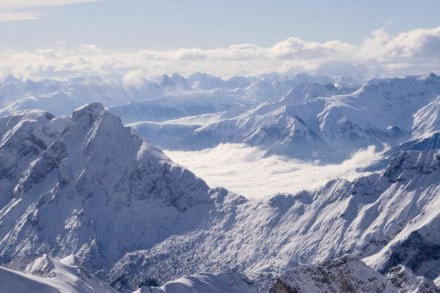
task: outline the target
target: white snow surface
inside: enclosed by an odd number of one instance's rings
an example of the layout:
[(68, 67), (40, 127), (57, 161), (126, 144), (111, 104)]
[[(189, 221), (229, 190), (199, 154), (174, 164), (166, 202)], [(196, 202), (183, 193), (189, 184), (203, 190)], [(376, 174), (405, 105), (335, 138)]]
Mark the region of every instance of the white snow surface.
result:
[(57, 80), (21, 80), (10, 75), (0, 83), (0, 117), (14, 113), (18, 110), (31, 109), (41, 109), (57, 115), (68, 115), (76, 108), (91, 102), (99, 102), (108, 107), (114, 106), (115, 112), (127, 122), (133, 122), (143, 118), (150, 120), (156, 119), (152, 115), (157, 114), (157, 117), (177, 116), (192, 113), (214, 112), (229, 107), (235, 103), (254, 104), (273, 97), (283, 95), (290, 90), (289, 85), (293, 80), (284, 81), (279, 77), (276, 81), (267, 82), (260, 78), (252, 77), (233, 77), (227, 80), (201, 73), (185, 77), (176, 73), (170, 76), (166, 75), (151, 79), (141, 78), (134, 82), (128, 82), (124, 80), (108, 80), (96, 77), (75, 78), (63, 81)]
[(386, 145), (392, 147), (409, 139), (413, 139), (440, 130), (438, 110), (440, 91), (440, 78), (432, 74), (428, 76), (373, 80), (360, 87), (330, 84), (303, 83), (293, 84), (290, 92), (282, 96), (274, 96), (254, 105), (241, 103), (242, 111), (237, 111), (237, 107), (207, 115), (191, 115), (177, 119), (171, 119), (160, 121), (141, 121), (131, 124), (141, 136), (148, 137), (162, 148), (174, 150), (200, 150), (214, 147), (222, 143), (244, 143), (264, 149), (267, 155), (275, 154), (287, 156), (306, 161), (321, 161), (321, 163), (339, 163), (354, 153), (371, 145), (375, 145), (379, 151)]
[(384, 171), (350, 181), (341, 179), (332, 181), (317, 189), (290, 194), (277, 194), (261, 200), (250, 200), (220, 188), (210, 189), (205, 182), (171, 160), (161, 151), (126, 128), (118, 117), (106, 111), (101, 104), (93, 103), (77, 109), (71, 116), (58, 119), (43, 111), (27, 111), (3, 118), (0, 128), (0, 181), (3, 187), (0, 191), (0, 263), (15, 270), (45, 273), (50, 261), (44, 258), (34, 262), (36, 256), (46, 255), (60, 259), (74, 255), (77, 265), (122, 290), (134, 290), (143, 285), (145, 280), (153, 279), (162, 284), (181, 277), (203, 272), (213, 274), (242, 272), (252, 279), (259, 289), (267, 289), (275, 276), (302, 263), (316, 264), (348, 253), (365, 260), (368, 265), (380, 271), (389, 269), (402, 263), (416, 273), (434, 280), (439, 277), (439, 262), (434, 255), (424, 254), (440, 244), (439, 220), (440, 192), (440, 151), (406, 151), (395, 157)]
[(206, 273), (199, 273), (168, 282), (159, 288), (155, 287), (142, 287), (132, 293), (145, 293), (149, 292), (156, 293), (213, 293), (217, 292), (240, 293), (256, 293), (261, 292), (253, 286), (251, 281), (246, 276), (235, 273), (212, 274)]
[[(203, 227), (204, 222), (200, 220), (207, 211), (210, 204), (209, 189), (205, 183), (187, 170), (172, 163), (160, 150), (133, 134), (129, 128), (125, 128), (118, 117), (105, 111), (101, 104), (90, 104), (77, 110), (66, 121), (64, 130), (51, 138), (44, 129), (50, 128), (53, 120), (47, 120), (48, 114), (40, 112), (33, 121), (26, 118), (2, 136), (2, 148), (0, 152), (0, 161), (17, 163), (0, 165), (0, 180), (6, 188), (1, 190), (0, 223), (0, 254), (3, 262), (8, 262), (11, 267), (21, 269), (28, 256), (40, 251), (60, 258), (73, 254), (84, 264), (95, 271), (109, 266), (126, 252), (141, 247), (148, 247), (174, 234)], [(180, 221), (183, 225), (174, 225)]]
[[(263, 282), (265, 276), (279, 273), (284, 269), (303, 263), (316, 263), (348, 253), (361, 257), (372, 257), (367, 262), (372, 266), (378, 268), (383, 267), (389, 260), (385, 257), (374, 257), (399, 246), (414, 230), (421, 234), (427, 243), (439, 244), (438, 225), (439, 211), (434, 208), (440, 204), (438, 195), (440, 191), (438, 183), (440, 156), (438, 150), (428, 153), (409, 152), (396, 159), (383, 174), (375, 174), (350, 182), (343, 180), (336, 180), (315, 191), (301, 192), (294, 195), (276, 195), (261, 201), (232, 200), (229, 196), (216, 199), (217, 210), (222, 212), (212, 222), (209, 232), (199, 232), (173, 237), (151, 249), (130, 253), (115, 266), (112, 275), (121, 275), (117, 272), (135, 272), (141, 267), (147, 269), (149, 275), (160, 277), (170, 273), (168, 266), (166, 270), (159, 268), (171, 261), (179, 272), (206, 270), (218, 272), (233, 268)], [(440, 273), (436, 270), (428, 270), (420, 269), (419, 274), (433, 274), (434, 279)], [(417, 265), (432, 267), (431, 259)], [(155, 267), (150, 267), (150, 263), (161, 264)], [(412, 247), (416, 251), (420, 248)]]
[(214, 147), (221, 143), (242, 143), (263, 148), (267, 155), (275, 154), (287, 156), (306, 161), (320, 161), (324, 163), (340, 163), (354, 153), (373, 144), (379, 150), (386, 144), (392, 147), (410, 138), (414, 139), (429, 132), (440, 131), (438, 112), (440, 90), (440, 78), (434, 74), (401, 78), (372, 80), (361, 86), (337, 82), (338, 78), (333, 78), (300, 74), (292, 77), (277, 75), (265, 75), (258, 77), (233, 77), (227, 80), (201, 73), (185, 77), (178, 74), (160, 76), (156, 79), (140, 78), (137, 82), (112, 81), (99, 78), (80, 78), (63, 81), (46, 80), (36, 81), (24, 81), (9, 76), (0, 85), (0, 116), (5, 116), (24, 109), (41, 109), (57, 115), (68, 115), (76, 108), (91, 102), (99, 102), (121, 117), (124, 123), (134, 127), (139, 134), (161, 148), (175, 150), (200, 150)]
[(6, 268), (0, 267), (0, 292), (9, 293), (27, 292), (40, 293), (50, 293), (54, 292), (67, 293), (73, 292), (82, 293), (114, 293), (118, 292), (105, 283), (94, 277), (80, 267), (75, 264), (73, 255), (60, 260), (51, 258), (44, 254), (29, 264), (25, 272), (18, 272)]

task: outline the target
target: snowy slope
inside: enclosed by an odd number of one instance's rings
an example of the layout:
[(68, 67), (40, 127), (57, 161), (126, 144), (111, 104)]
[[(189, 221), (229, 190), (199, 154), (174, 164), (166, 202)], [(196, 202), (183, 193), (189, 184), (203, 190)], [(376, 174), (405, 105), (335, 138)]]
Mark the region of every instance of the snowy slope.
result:
[[(134, 249), (148, 247), (165, 239), (171, 235), (204, 227), (203, 219), (212, 204), (209, 195), (209, 189), (204, 182), (188, 171), (174, 164), (159, 150), (131, 133), (130, 129), (123, 127), (119, 118), (107, 112), (98, 104), (91, 104), (75, 111), (66, 123), (64, 130), (57, 136), (44, 142), (25, 138), (25, 148), (18, 154), (10, 153), (22, 145), (22, 141), (13, 141), (13, 136), (1, 137), (7, 144), (0, 149), (0, 159), (16, 161), (21, 153), (32, 154), (33, 158), (25, 158), (22, 169), (2, 172), (7, 176), (19, 174), (12, 183), (16, 186), (1, 191), (2, 204), (0, 212), (0, 260), (13, 268), (22, 269), (28, 258), (37, 252), (59, 257), (75, 254), (81, 263), (94, 272), (107, 268), (125, 253)], [(46, 128), (53, 120), (45, 121), (40, 117), (29, 122), (34, 127)], [(185, 224), (174, 225), (180, 222)]]
[[(287, 81), (268, 82), (254, 77), (233, 77), (227, 80), (201, 73), (190, 76), (186, 78), (176, 73), (170, 76), (165, 75), (154, 78), (134, 77), (127, 76), (121, 80), (105, 80), (98, 77), (86, 77), (67, 80), (21, 80), (12, 76), (7, 76), (0, 84), (0, 117), (12, 114), (19, 110), (32, 109), (38, 109), (50, 112), (56, 115), (68, 115), (76, 108), (91, 102), (101, 102), (105, 107), (115, 106), (115, 112), (126, 122), (153, 121), (159, 117), (162, 119), (210, 112), (229, 107), (234, 103), (255, 104), (268, 99), (285, 95), (290, 88)], [(175, 112), (174, 116), (170, 116), (170, 111)], [(178, 103), (174, 108), (174, 102)]]
[(174, 119), (183, 117), (200, 115), (204, 114), (221, 112), (229, 110), (237, 105), (241, 105), (247, 108), (255, 104), (252, 97), (239, 91), (211, 90), (209, 91), (190, 91), (176, 95), (165, 95), (146, 101), (138, 101), (132, 102), (122, 105), (116, 105), (109, 108), (110, 111), (119, 116), (126, 123), (132, 123), (142, 121), (161, 121)]
[(351, 94), (360, 87), (351, 85), (353, 86), (346, 85), (336, 86), (331, 82), (324, 84), (313, 83), (307, 82), (309, 83), (302, 83), (295, 85), (289, 93), (285, 96), (280, 99), (279, 102), (281, 104), (293, 106), (305, 103), (321, 97), (329, 97), (337, 95)]
[[(440, 244), (439, 224), (440, 188), (440, 150), (403, 152), (394, 158), (383, 172), (352, 181), (340, 180), (332, 181), (319, 189), (292, 194), (278, 194), (259, 201), (246, 199), (220, 188), (212, 189), (189, 171), (173, 163), (161, 151), (126, 128), (118, 117), (104, 109), (101, 104), (93, 103), (77, 109), (71, 116), (60, 119), (42, 111), (27, 111), (2, 119), (0, 142), (1, 180), (0, 233), (0, 263), (10, 268), (25, 271), (36, 257), (45, 254), (59, 259), (74, 255), (78, 265), (120, 290), (134, 290), (152, 280), (162, 284), (182, 276), (205, 272), (213, 274), (243, 272), (261, 289), (269, 288), (274, 277), (302, 263), (314, 264), (349, 253), (364, 260), (368, 265), (385, 274), (401, 263), (417, 274), (433, 280), (439, 277), (439, 259), (436, 253)], [(209, 282), (217, 282), (216, 276), (210, 276)]]
[(403, 266), (396, 267), (384, 276), (368, 267), (361, 261), (349, 256), (345, 256), (332, 260), (328, 260), (322, 263), (315, 265), (301, 265), (294, 269), (283, 273), (270, 288), (269, 293), (296, 292), (312, 293), (317, 292), (370, 292), (407, 293), (411, 292), (416, 293), (436, 293), (440, 291), (431, 281), (425, 278), (416, 276), (409, 270)]
[[(388, 130), (391, 137), (399, 132), (407, 133), (412, 136), (418, 133), (412, 133), (413, 124), (418, 121), (413, 116), (421, 109), (430, 103), (434, 103), (440, 93), (440, 78), (432, 74), (430, 76), (421, 78), (409, 77), (402, 79), (395, 79), (371, 82), (352, 95), (344, 96), (337, 96), (327, 101), (325, 108), (318, 116), (321, 131), (326, 136), (330, 136), (334, 139), (339, 139), (351, 134), (357, 139), (370, 138), (367, 136), (373, 134), (386, 136)], [(334, 132), (340, 134), (335, 137)]]
[(0, 267), (0, 291), (6, 293), (28, 292), (43, 293), (60, 292), (65, 293), (69, 292), (88, 293), (115, 293), (118, 292), (103, 282), (92, 276), (86, 271), (75, 263), (74, 257), (70, 256), (60, 260), (50, 258), (46, 255), (42, 255), (29, 264), (23, 273)]
[[(440, 130), (438, 115), (440, 88), (440, 78), (432, 73), (428, 76), (375, 80), (371, 81), (360, 88), (349, 86), (322, 85), (309, 83), (295, 85), (289, 94), (281, 98), (275, 98), (262, 103), (235, 117), (218, 117), (217, 121), (200, 119), (198, 124), (194, 123), (195, 129), (190, 129), (183, 123), (176, 123), (176, 121), (164, 121), (158, 124), (145, 123), (133, 125), (141, 135), (147, 136), (161, 147), (169, 149), (194, 149), (198, 144), (200, 148), (213, 147), (221, 143), (246, 143), (253, 146), (260, 146), (266, 149), (268, 154), (275, 153), (305, 160), (319, 160), (323, 162), (336, 162), (345, 160), (350, 154), (374, 144), (378, 150), (383, 150), (385, 144), (392, 147), (409, 139), (414, 139)], [(173, 132), (174, 141), (163, 137)], [(167, 134), (162, 135), (158, 128), (165, 129)], [(187, 129), (180, 133), (178, 129), (183, 127)]]
[(333, 292), (337, 293), (348, 292), (384, 292), (388, 293), (397, 292), (396, 288), (380, 274), (374, 271), (358, 260), (348, 257), (343, 257), (332, 261), (327, 261), (322, 264), (314, 266), (310, 266), (304, 265), (300, 266), (294, 270), (283, 273), (269, 291), (271, 293), (294, 292), (312, 293), (317, 292)]
[(418, 276), (414, 274), (411, 270), (406, 267), (402, 265), (398, 265), (390, 270), (386, 275), (386, 277), (398, 290), (398, 292), (405, 293), (403, 292), (424, 293), (440, 293), (440, 287), (435, 285), (432, 281), (422, 276)]
[(398, 155), (402, 152), (409, 151), (428, 151), (438, 149), (440, 148), (440, 131), (436, 131), (434, 132), (428, 132), (422, 135), (417, 136), (417, 137), (404, 142), (388, 150), (381, 154), (381, 157), (382, 158), (365, 169), (370, 171), (373, 170), (377, 171), (381, 170), (387, 166), (391, 159)]
[(227, 273), (217, 274), (202, 273), (180, 278), (169, 282), (168, 282), (159, 288), (157, 287), (143, 287), (133, 292), (134, 293), (145, 293), (149, 292), (162, 293), (213, 293), (217, 292), (240, 293), (255, 293), (259, 292), (253, 285), (251, 280), (249, 280), (246, 276), (235, 273)]
[(440, 119), (440, 95), (436, 99), (427, 105), (419, 109), (414, 115), (414, 120), (412, 128), (413, 136), (417, 137), (424, 136), (427, 134), (437, 131), (439, 131)]
[(64, 120), (61, 118), (56, 118), (51, 114), (36, 110), (30, 110), (32, 111), (18, 112), (11, 116), (0, 119), (0, 189), (2, 193), (0, 200), (0, 208), (3, 208), (6, 203), (10, 200), (13, 192), (13, 188), (17, 185), (22, 173), (28, 168), (32, 161), (46, 149), (48, 144), (52, 142), (55, 136), (59, 134), (64, 126)]
[[(202, 231), (188, 235), (177, 235), (147, 250), (142, 250), (128, 254), (113, 268), (111, 278), (115, 280), (128, 272), (131, 276), (131, 284), (135, 284), (147, 276), (153, 276), (160, 281), (172, 279), (171, 275), (180, 275), (200, 270), (218, 272), (232, 269), (244, 272), (253, 278), (259, 280), (259, 285), (265, 289), (274, 274), (278, 274), (284, 269), (303, 263), (316, 263), (348, 253), (361, 257), (379, 256), (368, 263), (378, 268), (389, 262), (385, 252), (398, 247), (413, 233), (419, 233), (431, 246), (440, 243), (437, 233), (439, 213), (434, 207), (439, 206), (439, 151), (425, 153), (409, 152), (397, 158), (382, 175), (373, 175), (350, 182), (342, 180), (331, 182), (317, 191), (304, 192), (294, 195), (279, 195), (271, 197), (264, 201), (231, 200), (226, 194), (216, 199), (217, 213), (213, 217), (209, 231)], [(417, 266), (431, 268), (436, 266), (436, 254), (424, 255), (424, 261), (418, 262)], [(439, 272), (421, 268), (417, 273), (435, 279)], [(405, 263), (411, 262), (412, 258), (408, 258)], [(399, 261), (390, 263), (396, 266)]]
[(0, 105), (0, 116), (11, 114), (19, 110), (32, 109), (39, 109), (47, 111), (57, 115), (68, 115), (76, 108), (90, 102), (100, 102), (104, 104), (126, 103), (128, 99), (134, 99), (143, 93), (133, 92), (130, 88), (126, 89), (119, 83), (102, 79), (97, 77), (82, 78), (78, 78), (65, 81), (47, 80), (34, 81), (30, 80), (23, 81), (13, 77), (8, 77), (0, 85), (0, 95), (2, 103)]
[(53, 293), (60, 292), (59, 290), (41, 280), (41, 281), (35, 278), (30, 277), (18, 272), (10, 270), (0, 267), (0, 291), (5, 293), (22, 292), (48, 293)]
[(66, 81), (43, 80), (39, 81), (23, 81), (10, 76), (0, 83), (0, 117), (25, 109), (42, 109), (57, 115), (69, 115), (75, 108), (90, 102), (101, 102), (113, 112), (121, 117), (124, 123), (130, 123), (141, 135), (160, 147), (170, 149), (199, 149), (216, 146), (220, 143), (244, 143), (265, 148), (269, 154), (275, 153), (309, 161), (336, 162), (344, 160), (351, 154), (372, 144), (382, 150), (384, 143), (392, 147), (409, 139), (414, 139), (439, 130), (439, 111), (440, 78), (433, 74), (426, 76), (372, 80), (361, 87), (338, 82), (335, 78), (300, 74), (290, 77), (273, 74), (259, 77), (233, 77), (227, 80), (201, 73), (196, 73), (186, 78), (178, 74), (160, 76), (154, 79), (138, 78), (127, 78), (121, 81), (103, 80), (97, 77), (79, 78)]

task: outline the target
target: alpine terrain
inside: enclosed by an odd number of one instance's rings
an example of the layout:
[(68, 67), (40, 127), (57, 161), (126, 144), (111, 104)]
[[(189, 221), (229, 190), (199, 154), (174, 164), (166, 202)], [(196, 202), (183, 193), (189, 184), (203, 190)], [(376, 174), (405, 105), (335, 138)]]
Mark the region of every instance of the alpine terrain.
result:
[[(186, 78), (177, 74), (154, 81), (146, 80), (134, 87), (100, 79), (60, 81), (25, 81), (10, 77), (1, 84), (0, 148), (0, 292), (6, 292), (291, 292), (440, 292), (440, 155), (439, 132), (440, 77), (434, 75), (374, 80), (361, 84), (352, 80), (303, 75), (287, 78), (276, 75), (223, 79), (199, 73)], [(320, 187), (292, 194), (276, 193), (261, 199), (249, 199), (220, 187), (212, 188), (186, 168), (175, 163), (156, 146), (178, 149), (200, 149), (230, 142), (241, 142), (264, 149), (267, 155), (280, 154), (302, 160), (338, 163), (357, 150), (373, 145), (383, 152), (380, 160), (369, 167), (367, 172), (355, 180), (335, 179)]]

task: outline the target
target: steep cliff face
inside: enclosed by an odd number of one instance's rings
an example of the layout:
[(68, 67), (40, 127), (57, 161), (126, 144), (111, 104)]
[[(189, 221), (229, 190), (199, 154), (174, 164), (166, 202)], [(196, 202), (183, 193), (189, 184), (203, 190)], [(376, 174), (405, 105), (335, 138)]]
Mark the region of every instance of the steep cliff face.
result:
[[(431, 248), (440, 242), (437, 236), (439, 212), (433, 207), (440, 205), (438, 180), (439, 176), (439, 150), (427, 152), (406, 152), (395, 158), (383, 173), (360, 178), (352, 182), (341, 180), (334, 181), (315, 191), (303, 192), (293, 195), (275, 195), (262, 201), (232, 200), (229, 196), (216, 198), (216, 212), (212, 212), (209, 231), (200, 231), (185, 235), (176, 235), (148, 250), (133, 251), (120, 260), (112, 269), (111, 278), (118, 281), (127, 271), (131, 281), (138, 282), (149, 275), (162, 280), (172, 279), (174, 275), (204, 271), (219, 272), (231, 269), (244, 272), (254, 279), (261, 288), (267, 288), (273, 277), (285, 270), (303, 263), (317, 263), (343, 255), (347, 253), (366, 260), (367, 264), (382, 272), (387, 263), (392, 260), (391, 253), (411, 238), (412, 233), (420, 233)], [(437, 255), (433, 253), (424, 257), (417, 266), (423, 267), (436, 262)], [(433, 279), (438, 278), (438, 271), (428, 275), (426, 270), (416, 270), (417, 274)], [(392, 261), (389, 268), (404, 262), (400, 256), (397, 261)], [(418, 254), (413, 254), (416, 260)], [(422, 249), (423, 245), (416, 249)]]
[(399, 265), (394, 267), (386, 274), (386, 278), (398, 289), (398, 292), (409, 292), (420, 293), (424, 292), (429, 293), (440, 293), (440, 288), (435, 285), (431, 280), (421, 276), (415, 274), (408, 268), (403, 265)]
[(65, 119), (62, 131), (48, 132), (56, 121), (48, 114), (31, 112), (17, 118), (19, 122), (2, 135), (1, 162), (15, 162), (19, 164), (3, 164), (1, 168), (9, 168), (1, 174), (8, 177), (2, 182), (5, 187), (1, 192), (2, 208), (0, 212), (0, 253), (2, 262), (21, 269), (26, 258), (43, 253), (59, 257), (75, 254), (82, 263), (93, 271), (105, 270), (125, 253), (140, 247), (148, 247), (165, 239), (169, 236), (204, 226), (203, 216), (212, 205), (207, 185), (187, 170), (174, 164), (158, 149), (133, 134), (129, 128), (125, 128), (118, 117), (105, 111), (101, 104), (91, 104), (75, 111), (71, 117)]
[(13, 188), (17, 185), (22, 173), (27, 169), (33, 160), (44, 152), (63, 128), (64, 120), (61, 118), (54, 118), (53, 114), (37, 110), (18, 112), (13, 115), (6, 117), (0, 119), (0, 188), (1, 192), (0, 203), (0, 208), (3, 208), (6, 203), (10, 200), (13, 194)]
[(286, 272), (277, 279), (274, 285), (270, 288), (269, 293), (302, 293), (325, 292), (333, 292), (337, 293), (348, 292), (397, 292), (396, 288), (380, 274), (374, 271), (358, 260), (348, 257), (343, 257), (331, 261), (327, 261), (319, 265), (311, 266), (304, 265), (299, 267), (294, 270)]
[(431, 281), (423, 277), (417, 276), (407, 268), (401, 265), (395, 267), (385, 276), (373, 270), (361, 261), (349, 256), (346, 256), (332, 260), (329, 260), (316, 265), (302, 265), (293, 270), (283, 273), (275, 282), (270, 289), (268, 293), (297, 293), (330, 292), (340, 293), (347, 292), (373, 292), (404, 293), (413, 292), (436, 293), (440, 291)]
[[(439, 276), (440, 254), (439, 256), (440, 233), (438, 228), (440, 224), (440, 215), (435, 209), (440, 203), (438, 179), (440, 167), (440, 150), (432, 150), (434, 151), (416, 152), (406, 151), (393, 158), (384, 173), (384, 177), (391, 182), (401, 182), (407, 189), (407, 196), (403, 197), (397, 193), (398, 199), (403, 201), (406, 206), (405, 210), (397, 210), (391, 214), (394, 220), (390, 228), (396, 232), (395, 236), (375, 255), (369, 256), (365, 260), (368, 265), (382, 272), (386, 272), (398, 264), (402, 264), (414, 271), (417, 275), (421, 275), (433, 280)], [(423, 182), (426, 187), (422, 197), (418, 197), (419, 183)], [(414, 215), (413, 220), (402, 226), (402, 217)]]

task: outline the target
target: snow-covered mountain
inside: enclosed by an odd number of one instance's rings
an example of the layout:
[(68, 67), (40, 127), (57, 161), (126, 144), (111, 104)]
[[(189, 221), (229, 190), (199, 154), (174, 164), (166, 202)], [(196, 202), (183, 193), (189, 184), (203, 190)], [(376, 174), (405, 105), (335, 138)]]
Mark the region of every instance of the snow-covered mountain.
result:
[[(100, 102), (106, 107), (114, 107), (116, 112), (126, 123), (146, 120), (155, 122), (156, 116), (169, 119), (188, 115), (220, 111), (238, 102), (254, 105), (265, 100), (283, 95), (290, 90), (290, 80), (277, 80), (268, 82), (260, 78), (252, 77), (233, 77), (227, 80), (201, 73), (194, 74), (186, 78), (176, 73), (170, 76), (166, 75), (148, 79), (141, 77), (118, 80), (105, 80), (99, 77), (92, 77), (76, 78), (64, 81), (54, 80), (22, 80), (12, 76), (7, 76), (0, 84), (0, 116), (11, 114), (19, 110), (30, 109), (39, 109), (51, 112), (56, 115), (68, 115), (76, 108), (91, 102)], [(178, 111), (186, 108), (187, 112), (180, 113), (176, 117), (167, 115), (171, 111)], [(153, 112), (149, 107), (149, 100), (157, 100), (152, 102)], [(172, 108), (174, 102), (178, 102), (176, 109)], [(198, 110), (189, 111), (193, 108), (203, 108)], [(144, 109), (138, 108), (144, 103)], [(126, 104), (133, 102), (132, 106)], [(156, 101), (162, 97), (161, 101)], [(117, 108), (122, 105), (122, 109)], [(141, 110), (145, 110), (144, 114)]]
[[(201, 231), (190, 236), (177, 236), (148, 250), (133, 252), (128, 255), (112, 269), (112, 278), (116, 280), (128, 271), (132, 277), (141, 269), (147, 275), (161, 277), (171, 273), (170, 268), (162, 269), (171, 259), (177, 270), (188, 271), (196, 270), (192, 264), (197, 263), (197, 270), (223, 271), (232, 268), (246, 273), (254, 279), (259, 280), (261, 287), (274, 275), (289, 267), (294, 267), (301, 263), (314, 263), (345, 254), (352, 254), (360, 258), (378, 256), (369, 260), (369, 264), (385, 272), (388, 268), (389, 256), (402, 247), (408, 247), (405, 243), (412, 234), (420, 235), (426, 245), (409, 246), (412, 253), (404, 261), (406, 265), (414, 263), (413, 269), (420, 275), (425, 275), (433, 279), (438, 277), (438, 260), (435, 252), (428, 257), (420, 257), (426, 247), (436, 247), (439, 242), (438, 234), (439, 214), (434, 208), (440, 204), (438, 179), (439, 173), (439, 151), (428, 153), (407, 153), (397, 158), (381, 175), (377, 174), (350, 182), (340, 180), (331, 182), (319, 190), (299, 193), (295, 195), (279, 195), (271, 197), (262, 202), (245, 200), (231, 202), (228, 198), (216, 201), (221, 214), (214, 221), (209, 233)], [(142, 275), (133, 278), (143, 279)]]
[[(313, 84), (297, 84), (286, 96), (269, 100), (239, 115), (226, 117), (217, 116), (215, 120), (206, 120), (206, 117), (192, 118), (190, 123), (184, 119), (160, 122), (147, 122), (131, 124), (143, 136), (148, 137), (161, 147), (171, 149), (179, 148), (186, 149), (213, 147), (220, 143), (246, 143), (250, 145), (263, 147), (270, 154), (275, 153), (305, 160), (319, 160), (324, 162), (345, 160), (350, 154), (374, 144), (379, 151), (386, 145), (393, 147), (410, 139), (415, 139), (440, 130), (439, 115), (440, 78), (433, 74), (428, 76), (373, 80), (360, 87), (329, 84), (325, 85)], [(170, 141), (169, 134), (176, 139)]]
[(81, 263), (93, 272), (105, 271), (125, 253), (134, 249), (145, 248), (162, 241), (172, 235), (202, 227), (206, 224), (200, 220), (212, 205), (208, 186), (188, 171), (172, 163), (162, 152), (131, 133), (130, 129), (124, 127), (118, 117), (105, 111), (101, 104), (90, 104), (74, 112), (72, 116), (61, 121), (46, 113), (34, 111), (25, 112), (3, 119), (0, 150), (0, 180), (2, 184), (0, 214), (0, 261), (12, 268), (20, 269), (36, 254), (46, 253), (60, 258), (75, 254)]
[[(190, 132), (179, 136), (176, 140), (182, 143), (175, 146), (183, 149), (194, 148), (190, 141), (198, 141), (202, 138), (193, 139), (195, 128), (188, 128), (188, 123), (195, 125), (197, 129), (206, 124), (237, 118), (246, 112), (268, 101), (276, 101), (278, 107), (306, 102), (317, 97), (353, 92), (358, 86), (348, 85), (338, 82), (339, 79), (322, 76), (312, 76), (305, 74), (299, 74), (289, 77), (275, 74), (252, 77), (237, 76), (225, 79), (201, 73), (196, 73), (187, 77), (176, 74), (147, 79), (142, 77), (127, 77), (120, 81), (104, 80), (98, 77), (90, 77), (78, 78), (65, 81), (49, 80), (34, 81), (30, 80), (23, 81), (12, 76), (7, 77), (0, 85), (0, 116), (6, 116), (20, 110), (31, 109), (39, 109), (58, 115), (68, 115), (76, 108), (91, 102), (99, 102), (123, 119), (123, 123), (136, 123), (142, 134), (146, 134), (149, 139), (160, 146), (168, 147), (174, 143), (163, 143), (164, 136), (159, 134), (152, 135), (159, 129), (167, 129), (166, 133), (177, 133), (184, 128)], [(202, 135), (206, 141), (205, 145), (214, 145), (221, 141), (230, 141), (231, 134), (225, 133), (224, 137), (212, 138), (207, 135)], [(242, 139), (235, 134), (236, 139)], [(255, 125), (246, 125), (250, 128)], [(253, 143), (250, 137), (248, 142)], [(276, 110), (272, 104), (272, 110)]]
[[(234, 77), (227, 80), (200, 73), (187, 77), (176, 74), (149, 80), (143, 78), (131, 83), (85, 78), (63, 81), (24, 81), (9, 76), (0, 85), (0, 247), (0, 265), (10, 268), (0, 270), (0, 276), (47, 290), (64, 290), (58, 285), (79, 267), (82, 273), (69, 288), (91, 287), (106, 290), (169, 292), (205, 292), (210, 288), (231, 292), (253, 292), (269, 290), (276, 278), (289, 288), (331, 285), (317, 282), (312, 286), (315, 273), (327, 270), (329, 276), (347, 275), (354, 288), (361, 288), (366, 276), (374, 276), (378, 282), (370, 285), (393, 289), (389, 292), (416, 292), (440, 284), (440, 215), (436, 207), (440, 206), (439, 174), (440, 170), (439, 117), (440, 78), (433, 74), (428, 76), (373, 80), (360, 87), (328, 78), (298, 75), (289, 79), (274, 74), (257, 77)], [(250, 200), (221, 188), (211, 189), (204, 181), (170, 160), (157, 148), (138, 134), (161, 146), (171, 149), (198, 150), (226, 142), (238, 142), (263, 148), (267, 154), (281, 154), (304, 160), (341, 161), (358, 149), (373, 145), (380, 149), (388, 148), (381, 160), (367, 170), (377, 172), (352, 181), (335, 180), (315, 190), (269, 196), (263, 200)], [(356, 273), (351, 275), (337, 268), (346, 260)], [(58, 272), (59, 280), (54, 283), (42, 271)], [(325, 262), (348, 254), (351, 257)], [(124, 126), (123, 122), (136, 129), (137, 133)]]
[[(175, 164), (159, 150), (124, 126), (119, 118), (96, 103), (79, 108), (70, 116), (57, 118), (46, 112), (33, 110), (20, 112), (1, 119), (0, 126), (0, 261), (3, 266), (23, 271), (45, 254), (60, 259), (74, 256), (76, 264), (120, 290), (133, 290), (152, 283), (162, 284), (181, 277), (203, 272), (213, 274), (209, 279), (214, 283), (229, 282), (227, 277), (214, 277), (226, 273), (244, 273), (252, 280), (257, 288), (267, 290), (278, 275), (302, 263), (314, 264), (347, 254), (364, 260), (366, 264), (383, 274), (393, 271), (398, 265), (405, 265), (409, 271), (432, 280), (439, 279), (440, 214), (437, 208), (440, 204), (440, 151), (436, 149), (420, 151), (404, 151), (393, 158), (385, 170), (353, 181), (335, 180), (316, 190), (270, 196), (263, 200), (249, 200), (220, 188), (212, 189), (189, 171)], [(237, 281), (237, 274), (230, 277)]]

